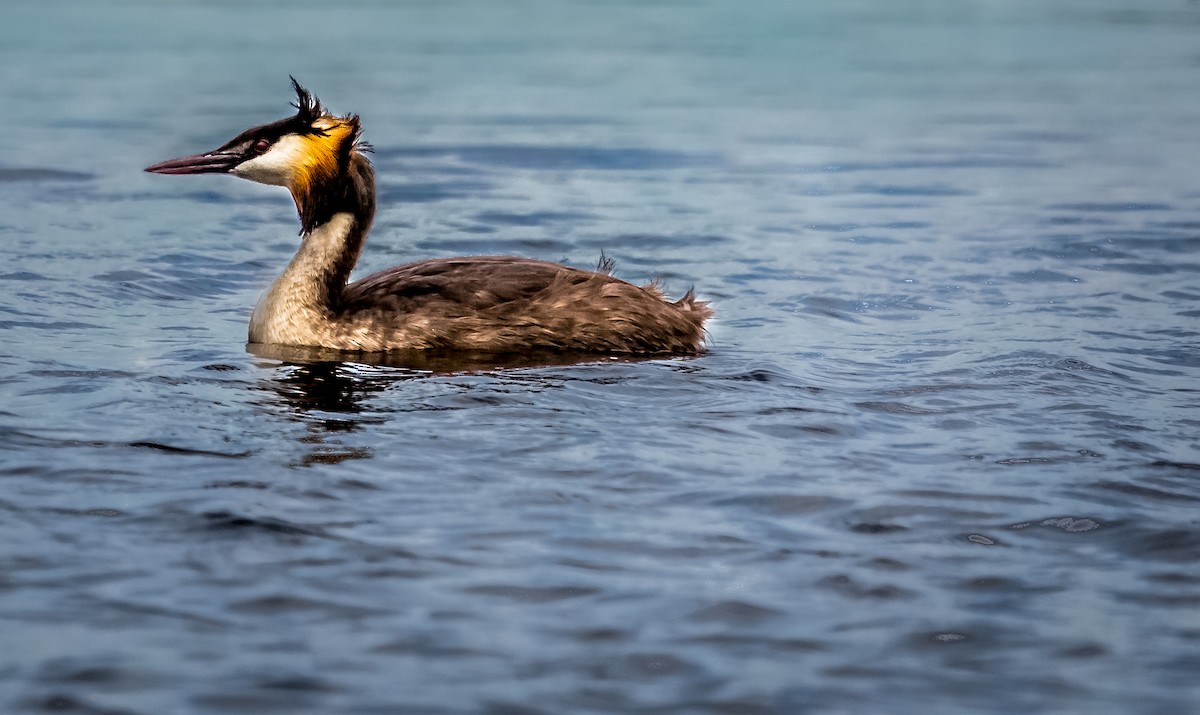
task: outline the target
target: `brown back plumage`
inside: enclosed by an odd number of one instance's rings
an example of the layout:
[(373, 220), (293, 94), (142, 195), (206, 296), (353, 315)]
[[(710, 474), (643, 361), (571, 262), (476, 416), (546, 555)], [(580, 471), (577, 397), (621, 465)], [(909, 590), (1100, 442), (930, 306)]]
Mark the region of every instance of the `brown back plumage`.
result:
[(370, 327), (368, 333), (393, 336), (392, 341), (420, 342), (422, 347), (518, 352), (537, 348), (610, 353), (696, 353), (703, 348), (704, 322), (713, 312), (691, 292), (671, 304), (655, 286), (637, 287), (605, 273), (577, 269), (553, 263), (513, 257), (491, 256), (439, 259), (393, 268), (349, 285), (344, 291), (338, 322)]

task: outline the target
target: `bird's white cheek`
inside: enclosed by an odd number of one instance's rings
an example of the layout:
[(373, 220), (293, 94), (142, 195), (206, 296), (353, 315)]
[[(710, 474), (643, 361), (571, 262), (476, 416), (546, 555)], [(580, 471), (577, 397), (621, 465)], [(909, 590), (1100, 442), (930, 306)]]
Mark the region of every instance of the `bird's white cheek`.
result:
[(286, 136), (276, 142), (266, 153), (236, 165), (230, 172), (239, 177), (270, 185), (287, 186), (295, 167), (302, 155), (302, 148), (297, 137)]

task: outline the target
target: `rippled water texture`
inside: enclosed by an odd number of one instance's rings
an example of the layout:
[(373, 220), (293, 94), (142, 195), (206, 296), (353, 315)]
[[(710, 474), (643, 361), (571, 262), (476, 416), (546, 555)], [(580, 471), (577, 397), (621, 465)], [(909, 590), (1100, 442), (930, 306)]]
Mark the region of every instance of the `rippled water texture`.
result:
[[(709, 2), (179, 3), (13, 2), (0, 23), (0, 89), (5, 100), (0, 182), (0, 708), (4, 713), (527, 713), (1184, 713), (1200, 711), (1200, 50), (1200, 6), (1187, 0)], [(424, 361), (340, 362), (331, 354), (245, 351), (248, 310), (297, 245), (295, 213), (285, 192), (223, 177), (152, 177), (143, 165), (203, 149), (288, 112), (290, 73), (337, 111), (361, 113), (380, 176), (381, 212), (359, 273), (430, 256), (506, 252), (590, 267), (603, 251), (631, 281), (660, 277), (675, 296), (692, 284), (717, 307), (710, 354), (689, 360), (546, 360), (503, 367), (440, 355)]]

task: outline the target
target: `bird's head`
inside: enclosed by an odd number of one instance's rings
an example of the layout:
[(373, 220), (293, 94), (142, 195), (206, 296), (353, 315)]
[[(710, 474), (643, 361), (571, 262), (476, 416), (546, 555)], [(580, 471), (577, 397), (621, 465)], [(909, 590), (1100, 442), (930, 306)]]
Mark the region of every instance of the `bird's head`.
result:
[(292, 78), (292, 83), (297, 96), (295, 115), (267, 124), (247, 129), (220, 147), (211, 151), (164, 161), (148, 167), (144, 171), (161, 174), (184, 174), (225, 173), (266, 184), (288, 187), (298, 200), (329, 180), (344, 174), (353, 153), (367, 148), (360, 140), (360, 123), (357, 115), (336, 116), (329, 113), (315, 97)]

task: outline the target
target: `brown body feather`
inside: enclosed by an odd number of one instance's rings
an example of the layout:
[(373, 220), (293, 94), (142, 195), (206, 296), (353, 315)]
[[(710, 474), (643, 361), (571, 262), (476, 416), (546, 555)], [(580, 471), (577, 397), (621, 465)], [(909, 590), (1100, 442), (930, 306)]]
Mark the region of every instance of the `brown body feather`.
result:
[[(612, 261), (601, 260), (600, 271), (587, 271), (545, 261), (503, 256), (444, 258), (395, 267), (346, 284), (374, 218), (374, 169), (363, 154), (351, 151), (344, 163), (307, 171), (304, 180), (290, 183), (305, 231), (296, 257), (259, 303), (250, 325), (249, 342), (318, 347), (367, 352), (416, 349), (437, 349), (508, 352), (546, 349), (602, 353), (653, 354), (694, 354), (703, 350), (704, 325), (712, 310), (689, 291), (680, 301), (669, 302), (655, 285), (636, 286), (611, 276)], [(321, 152), (324, 156), (335, 157), (340, 152)]]
[(634, 286), (604, 273), (576, 269), (553, 263), (512, 257), (469, 257), (432, 260), (393, 268), (351, 284), (343, 290), (336, 322), (354, 326), (369, 325), (368, 334), (377, 335), (390, 347), (444, 348), (514, 352), (535, 349), (552, 349), (614, 353), (695, 353), (702, 348), (704, 320), (712, 313), (705, 303), (696, 301), (691, 292), (675, 303), (667, 302), (658, 288)]

